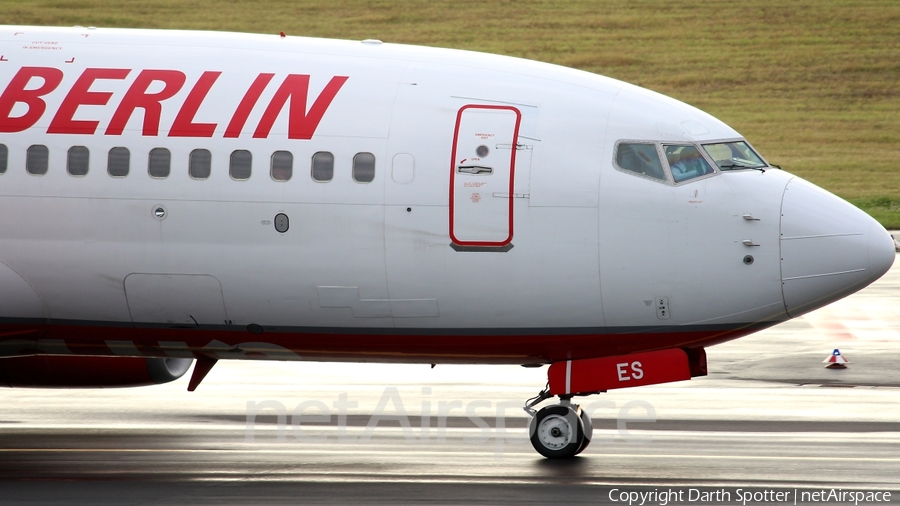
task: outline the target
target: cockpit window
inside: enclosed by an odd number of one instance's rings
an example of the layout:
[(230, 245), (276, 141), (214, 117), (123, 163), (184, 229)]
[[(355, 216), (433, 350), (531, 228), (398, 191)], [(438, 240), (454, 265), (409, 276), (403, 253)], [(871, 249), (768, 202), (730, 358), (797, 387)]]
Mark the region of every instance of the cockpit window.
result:
[(714, 170), (701, 154), (698, 148), (694, 145), (663, 145), (665, 155), (672, 172), (673, 178), (676, 183), (713, 173)]
[(709, 144), (702, 145), (721, 170), (755, 169), (769, 167), (749, 146), (745, 141), (738, 141), (732, 142)]
[(618, 144), (616, 155), (616, 163), (622, 169), (640, 174), (645, 176), (663, 181), (667, 180), (665, 173), (661, 164), (655, 144), (647, 143), (623, 143)]

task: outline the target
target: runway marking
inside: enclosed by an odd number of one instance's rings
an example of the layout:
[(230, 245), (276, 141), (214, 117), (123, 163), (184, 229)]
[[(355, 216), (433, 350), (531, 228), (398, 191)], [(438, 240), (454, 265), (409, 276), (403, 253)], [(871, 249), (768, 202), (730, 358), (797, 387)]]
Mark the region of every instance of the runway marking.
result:
[[(275, 426), (255, 427), (253, 439), (246, 440), (247, 428), (242, 425), (217, 426), (203, 425), (181, 425), (162, 428), (151, 425), (102, 426), (62, 425), (0, 425), (0, 430), (8, 434), (24, 432), (34, 434), (63, 430), (71, 431), (73, 436), (87, 431), (123, 435), (136, 438), (150, 436), (164, 439), (190, 431), (196, 432), (196, 444), (212, 444), (211, 435), (217, 436), (215, 443), (225, 442), (235, 445), (298, 445), (319, 444), (315, 439), (326, 438), (333, 444), (330, 449), (340, 447), (342, 452), (350, 452), (361, 445), (377, 447), (397, 441), (408, 446), (446, 443), (454, 441), (463, 442), (467, 447), (484, 444), (496, 449), (498, 437), (506, 445), (524, 444), (528, 439), (527, 430), (509, 429), (499, 432), (492, 428), (488, 437), (480, 428), (447, 428), (443, 434), (432, 427), (427, 439), (421, 439), (422, 434), (418, 426), (411, 429), (411, 438), (407, 439), (403, 428), (380, 426), (367, 434), (376, 438), (369, 442), (357, 440), (368, 432), (362, 427), (354, 427), (341, 435), (339, 427), (331, 426), (303, 427), (302, 436), (311, 440), (298, 439), (298, 434), (288, 426), (281, 435), (285, 440), (277, 440), (279, 429)], [(700, 439), (705, 442), (757, 439), (778, 440), (794, 443), (806, 443), (827, 440), (834, 444), (879, 443), (900, 446), (900, 431), (894, 430), (830, 432), (817, 431), (755, 432), (676, 430), (628, 429), (628, 436), (650, 440), (654, 443), (636, 443), (610, 429), (594, 426), (594, 440), (612, 443), (623, 449), (630, 445), (639, 444), (667, 443)], [(131, 434), (136, 430), (146, 431), (139, 434)], [(14, 451), (1, 448), (0, 451)]]
[[(238, 454), (247, 453), (255, 453), (293, 455), (320, 455), (324, 456), (353, 454), (370, 456), (387, 454), (395, 456), (410, 455), (432, 455), (436, 456), (452, 454), (461, 452), (433, 451), (423, 451), (413, 450), (400, 453), (393, 451), (359, 450), (336, 451), (331, 448), (327, 450), (286, 450), (264, 449), (152, 449), (148, 448), (134, 449), (87, 449), (65, 448), (30, 448), (18, 449), (2, 448), (0, 453), (190, 453)], [(835, 456), (752, 456), (730, 455), (689, 455), (667, 454), (596, 454), (597, 458), (644, 459), (659, 459), (674, 458), (694, 460), (767, 460), (834, 461)], [(900, 458), (870, 457), (840, 457), (841, 462), (900, 462)], [(501, 455), (522, 455), (533, 457), (533, 452), (516, 452), (504, 451)], [(486, 452), (481, 455), (492, 456), (492, 453)], [(479, 454), (467, 453), (471, 456)]]
[(824, 336), (824, 341), (855, 341), (860, 340), (876, 342), (897, 342), (900, 338), (900, 320), (896, 313), (874, 310), (871, 302), (862, 297), (851, 297), (807, 314), (801, 317), (815, 329)]

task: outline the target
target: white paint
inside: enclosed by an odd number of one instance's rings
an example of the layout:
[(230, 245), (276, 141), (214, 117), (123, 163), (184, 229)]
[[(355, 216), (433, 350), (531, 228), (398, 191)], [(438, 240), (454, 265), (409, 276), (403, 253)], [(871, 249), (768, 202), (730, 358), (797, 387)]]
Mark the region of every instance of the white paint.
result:
[[(80, 28), (6, 27), (0, 34), (9, 61), (0, 67), (0, 86), (6, 86), (21, 66), (48, 66), (64, 70), (63, 84), (43, 98), (47, 111), (31, 130), (0, 135), (9, 152), (8, 170), (0, 176), (0, 216), (4, 216), (0, 256), (6, 267), (0, 273), (0, 317), (124, 323), (196, 319), (194, 303), (208, 321), (283, 326), (417, 328), (427, 329), (636, 327), (661, 325), (654, 308), (644, 304), (664, 292), (670, 305), (666, 327), (780, 321), (822, 305), (872, 282), (891, 265), (893, 248), (884, 229), (840, 199), (781, 170), (738, 170), (673, 185), (630, 175), (613, 167), (615, 142), (623, 139), (692, 142), (740, 139), (740, 134), (710, 115), (668, 97), (601, 76), (545, 64), (492, 55), (400, 45), (201, 32), (96, 29), (85, 39)], [(527, 148), (516, 150), (516, 175), (513, 202), (513, 249), (504, 253), (457, 252), (449, 246), (450, 157), (458, 110), (470, 104), (508, 105), (522, 111), (521, 142)], [(334, 76), (349, 76), (310, 140), (287, 140), (287, 114), (283, 111), (266, 139), (251, 135), (282, 79), (291, 72), (310, 76), (310, 102)], [(142, 110), (134, 113), (122, 135), (101, 134), (140, 69), (178, 69), (186, 75), (186, 85), (162, 107), (159, 137), (141, 136)], [(80, 106), (74, 118), (100, 121), (98, 135), (46, 134), (47, 125), (85, 67), (134, 69), (126, 80), (99, 80), (91, 90), (112, 92), (109, 106)], [(195, 115), (195, 122), (216, 122), (212, 138), (168, 137), (166, 131), (201, 72), (213, 69), (223, 73)], [(277, 74), (253, 108), (239, 139), (222, 138), (233, 109), (255, 78), (265, 72)], [(212, 283), (160, 289), (125, 281), (129, 274), (199, 276), (220, 284), (217, 298)], [(77, 144), (90, 148), (91, 163), (88, 175), (74, 179), (65, 170), (66, 149)], [(197, 181), (187, 175), (188, 154), (197, 147), (212, 151), (213, 167), (209, 180)], [(331, 182), (315, 183), (309, 176), (310, 157), (321, 150), (335, 154), (335, 173)], [(105, 173), (106, 152), (119, 145), (132, 151), (129, 176), (115, 179)], [(252, 176), (244, 182), (229, 178), (226, 160), (235, 149), (247, 149), (253, 156)], [(24, 171), (26, 149), (36, 143), (50, 147), (50, 170), (42, 177)], [(158, 146), (171, 150), (172, 172), (165, 180), (147, 176), (147, 153)], [(272, 152), (287, 149), (294, 155), (292, 179), (276, 183), (267, 173)], [(352, 157), (361, 151), (376, 155), (375, 180), (362, 185), (351, 178)], [(59, 40), (67, 55), (22, 49), (12, 34), (24, 30), (35, 40)], [(291, 230), (279, 235), (270, 223), (279, 212), (290, 217)], [(753, 265), (743, 264), (748, 236), (753, 238)], [(510, 140), (488, 144), (494, 152), (510, 153)], [(149, 210), (160, 204), (167, 209), (165, 220), (156, 219)], [(481, 203), (510, 201), (489, 191)], [(835, 234), (848, 238), (832, 251)], [(320, 287), (342, 288), (326, 294)]]
[(616, 365), (617, 373), (619, 381), (629, 381), (631, 377), (628, 377), (628, 370), (627, 372), (628, 363), (626, 362), (624, 363), (617, 363)]

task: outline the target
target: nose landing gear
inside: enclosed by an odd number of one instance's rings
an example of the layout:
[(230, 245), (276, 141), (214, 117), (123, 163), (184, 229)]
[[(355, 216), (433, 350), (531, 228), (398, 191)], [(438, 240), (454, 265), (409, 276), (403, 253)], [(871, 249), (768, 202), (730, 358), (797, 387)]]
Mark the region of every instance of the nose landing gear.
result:
[[(605, 392), (611, 389), (649, 385), (685, 380), (707, 374), (706, 355), (703, 348), (689, 349), (670, 348), (660, 350), (622, 355), (591, 358), (562, 360), (553, 363), (549, 366), (547, 387), (536, 396), (526, 402), (524, 410), (533, 417), (529, 426), (531, 442), (537, 452), (548, 458), (570, 458), (585, 450), (591, 441), (592, 429), (590, 417), (578, 406), (571, 403), (571, 398), (576, 395), (582, 396)], [(561, 403), (534, 410), (536, 405), (558, 395)]]
[(585, 450), (590, 443), (592, 436), (592, 424), (589, 416), (582, 410), (580, 406), (571, 404), (571, 396), (560, 396), (560, 404), (546, 406), (535, 413), (533, 406), (551, 397), (546, 389), (529, 402), (524, 409), (533, 416), (529, 425), (530, 441), (537, 452), (545, 457), (553, 459), (571, 458)]

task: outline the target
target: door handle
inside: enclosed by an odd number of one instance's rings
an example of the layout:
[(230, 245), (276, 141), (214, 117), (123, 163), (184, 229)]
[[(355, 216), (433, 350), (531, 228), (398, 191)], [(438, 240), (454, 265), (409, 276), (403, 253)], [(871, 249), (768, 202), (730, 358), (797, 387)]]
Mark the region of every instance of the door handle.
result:
[(482, 166), (474, 165), (461, 165), (457, 167), (457, 173), (463, 173), (477, 175), (488, 175), (492, 174), (493, 170), (491, 167)]

